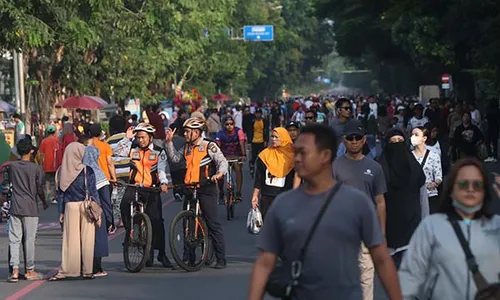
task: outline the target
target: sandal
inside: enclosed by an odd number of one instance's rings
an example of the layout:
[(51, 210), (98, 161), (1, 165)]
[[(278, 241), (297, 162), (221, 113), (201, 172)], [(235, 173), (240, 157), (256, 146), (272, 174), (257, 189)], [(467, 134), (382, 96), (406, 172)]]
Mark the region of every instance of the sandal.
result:
[(95, 276), (92, 274), (86, 274), (88, 275), (84, 275), (82, 276), (84, 280), (90, 280), (95, 279)]
[(66, 280), (64, 279), (68, 278), (60, 273), (57, 274), (49, 278), (48, 281), (57, 281)]

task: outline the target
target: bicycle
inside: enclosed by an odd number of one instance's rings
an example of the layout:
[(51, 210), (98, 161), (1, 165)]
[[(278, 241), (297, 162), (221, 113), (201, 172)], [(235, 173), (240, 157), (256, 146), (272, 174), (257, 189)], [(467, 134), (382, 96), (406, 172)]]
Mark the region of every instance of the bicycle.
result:
[[(192, 190), (193, 196), (191, 200), (186, 202), (186, 209), (178, 213), (171, 222), (169, 233), (169, 239), (170, 249), (174, 260), (180, 267), (186, 271), (191, 272), (199, 271), (205, 265), (212, 264), (214, 257), (213, 249), (211, 243), (212, 239), (209, 235), (206, 223), (201, 213), (199, 201), (197, 194), (197, 190), (202, 186), (213, 183), (208, 180), (206, 181), (180, 185), (176, 185), (175, 188), (187, 188)], [(182, 254), (176, 249), (175, 245), (176, 241), (180, 241), (182, 235), (184, 238), (182, 245)], [(201, 245), (201, 250), (200, 261), (196, 262), (196, 248)], [(178, 224), (182, 224), (182, 234), (178, 234), (175, 229)]]
[(227, 159), (229, 167), (228, 172), (225, 178), (226, 191), (225, 194), (225, 200), (224, 202), (226, 207), (227, 219), (228, 221), (234, 218), (234, 204), (235, 192), (233, 187), (235, 186), (234, 181), (232, 174), (233, 165), (236, 164), (242, 165), (243, 163), (240, 157), (228, 157)]
[[(116, 184), (127, 187), (131, 187), (135, 189), (135, 196), (133, 200), (130, 204), (130, 228), (128, 228), (125, 234), (125, 240), (123, 244), (123, 253), (124, 263), (127, 270), (132, 273), (141, 272), (150, 256), (153, 231), (151, 221), (149, 217), (145, 212), (146, 203), (139, 200), (139, 189), (154, 192), (159, 192), (162, 190), (158, 187), (145, 187), (141, 185), (131, 184), (120, 181)], [(139, 261), (134, 264), (131, 254), (132, 250), (137, 249), (140, 257)]]

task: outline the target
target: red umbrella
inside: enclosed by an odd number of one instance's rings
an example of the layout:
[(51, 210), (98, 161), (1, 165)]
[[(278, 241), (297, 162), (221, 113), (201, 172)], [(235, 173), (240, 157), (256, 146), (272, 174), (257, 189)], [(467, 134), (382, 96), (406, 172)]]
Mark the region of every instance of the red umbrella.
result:
[(76, 108), (89, 110), (98, 109), (103, 109), (107, 102), (102, 99), (98, 97), (90, 96), (82, 95), (84, 96), (74, 96), (67, 98), (60, 103), (57, 104), (56, 107), (60, 107), (74, 109), (78, 109)]
[(219, 93), (214, 95), (210, 98), (214, 101), (225, 101), (233, 99), (229, 96), (224, 94)]

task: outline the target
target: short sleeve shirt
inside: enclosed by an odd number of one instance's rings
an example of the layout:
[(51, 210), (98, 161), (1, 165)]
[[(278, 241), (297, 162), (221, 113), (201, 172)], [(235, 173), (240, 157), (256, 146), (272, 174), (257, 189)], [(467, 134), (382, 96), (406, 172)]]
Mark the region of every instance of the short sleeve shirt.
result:
[(244, 141), (246, 138), (244, 132), (240, 128), (236, 127), (233, 134), (229, 135), (225, 130), (222, 130), (217, 133), (215, 141), (219, 144), (222, 152), (226, 157), (231, 156), (242, 156), (241, 150), (240, 141)]
[(40, 145), (39, 152), (43, 154), (44, 158), (42, 167), (44, 172), (56, 172), (57, 168), (56, 157), (57, 151), (60, 151), (59, 147), (59, 143), (58, 139), (54, 136), (49, 136), (41, 141)]
[(334, 161), (333, 166), (334, 177), (341, 182), (345, 184), (353, 187), (363, 192), (375, 203), (375, 197), (384, 193), (387, 192), (387, 188), (384, 174), (381, 165), (374, 160), (366, 156), (359, 160), (353, 160), (344, 155), (340, 156)]
[(113, 152), (111, 146), (107, 143), (94, 138), (94, 146), (99, 149), (100, 155), (99, 154), (98, 164), (101, 169), (104, 173), (107, 179), (109, 180), (111, 179), (110, 172), (108, 165), (107, 158), (113, 156)]
[[(384, 243), (383, 237), (374, 207), (368, 197), (363, 193), (349, 186), (342, 185), (327, 209), (314, 234), (305, 255), (305, 263), (301, 278), (301, 284), (297, 289), (296, 299), (330, 299), (335, 294), (335, 299), (352, 300), (362, 299), (362, 291), (360, 281), (360, 271), (358, 263), (358, 256), (362, 241), (369, 249)], [(259, 236), (258, 248), (263, 251), (273, 253), (279, 256), (285, 264), (298, 258), (300, 250), (313, 223), (330, 191), (315, 195), (307, 194), (302, 187), (281, 194), (275, 199), (264, 220), (264, 224)]]

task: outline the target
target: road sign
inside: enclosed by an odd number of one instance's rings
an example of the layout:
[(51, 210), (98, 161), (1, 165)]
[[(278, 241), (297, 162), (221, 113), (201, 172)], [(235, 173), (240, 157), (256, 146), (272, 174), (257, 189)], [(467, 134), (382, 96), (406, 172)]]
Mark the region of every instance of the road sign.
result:
[(451, 78), (449, 74), (443, 74), (441, 80), (442, 78), (442, 82), (445, 83), (449, 83)]
[(273, 41), (274, 39), (274, 29), (273, 25), (249, 25), (243, 27), (244, 39), (246, 41)]
[(450, 89), (450, 84), (448, 83), (442, 83), (442, 89)]

